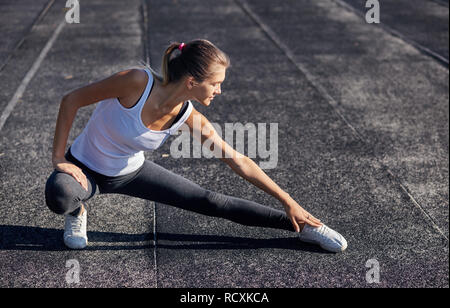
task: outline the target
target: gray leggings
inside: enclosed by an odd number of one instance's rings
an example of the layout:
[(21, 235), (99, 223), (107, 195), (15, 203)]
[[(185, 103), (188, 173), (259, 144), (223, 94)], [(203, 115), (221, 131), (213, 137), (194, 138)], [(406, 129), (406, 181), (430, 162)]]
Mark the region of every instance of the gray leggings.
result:
[(191, 181), (166, 169), (159, 165), (148, 160), (145, 161), (142, 167), (134, 172), (123, 176), (111, 177), (100, 174), (88, 168), (71, 155), (70, 148), (65, 155), (66, 159), (82, 169), (88, 180), (88, 192), (71, 175), (55, 170), (48, 178), (45, 189), (45, 198), (47, 206), (56, 214), (76, 214), (80, 210), (82, 201), (86, 201), (97, 194), (114, 193), (150, 200), (209, 216), (224, 218), (243, 225), (265, 227), (294, 231), (293, 227), (285, 212), (251, 201), (226, 195), (206, 189)]

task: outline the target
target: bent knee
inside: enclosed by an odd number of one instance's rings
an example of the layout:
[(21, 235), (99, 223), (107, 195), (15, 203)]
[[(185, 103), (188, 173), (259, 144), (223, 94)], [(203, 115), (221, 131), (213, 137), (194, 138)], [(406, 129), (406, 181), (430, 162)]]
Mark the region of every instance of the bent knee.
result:
[(73, 187), (73, 185), (78, 185), (74, 178), (70, 175), (65, 173), (55, 171), (48, 179), (46, 183), (45, 190), (45, 200), (47, 205), (51, 211), (57, 214), (66, 214), (70, 213), (75, 203), (77, 203), (77, 196)]

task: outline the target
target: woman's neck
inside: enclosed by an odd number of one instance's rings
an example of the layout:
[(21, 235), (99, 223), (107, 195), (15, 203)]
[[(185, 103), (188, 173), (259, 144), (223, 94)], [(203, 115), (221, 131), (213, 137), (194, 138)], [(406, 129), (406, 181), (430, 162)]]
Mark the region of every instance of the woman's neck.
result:
[(178, 106), (186, 101), (190, 99), (185, 90), (183, 82), (173, 83), (163, 86), (161, 82), (155, 79), (155, 84), (153, 89), (154, 93), (154, 97), (152, 98), (151, 109), (155, 112), (165, 115), (170, 113)]

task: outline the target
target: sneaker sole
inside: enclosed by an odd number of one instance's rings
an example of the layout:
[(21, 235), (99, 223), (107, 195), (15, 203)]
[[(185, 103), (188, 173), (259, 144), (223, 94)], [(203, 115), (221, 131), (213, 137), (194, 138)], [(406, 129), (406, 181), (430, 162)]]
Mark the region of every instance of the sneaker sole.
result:
[(64, 241), (65, 246), (71, 249), (76, 250), (80, 250), (84, 249), (88, 246), (88, 242), (86, 239), (86, 245), (82, 247), (75, 247), (68, 244), (67, 244), (65, 240)]
[(346, 242), (340, 249), (341, 250), (337, 250), (329, 249), (323, 246), (322, 245), (321, 243), (313, 240), (301, 239), (300, 240), (307, 243), (315, 244), (319, 246), (323, 249), (327, 251), (337, 253), (342, 252), (346, 250), (348, 245), (347, 244)]

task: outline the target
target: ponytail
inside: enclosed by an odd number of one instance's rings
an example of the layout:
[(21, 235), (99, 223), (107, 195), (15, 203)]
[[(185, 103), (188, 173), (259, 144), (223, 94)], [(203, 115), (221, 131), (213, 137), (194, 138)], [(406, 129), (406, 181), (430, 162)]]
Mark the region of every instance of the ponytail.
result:
[[(169, 68), (169, 63), (171, 60), (171, 55), (174, 51), (175, 50), (179, 48), (181, 44), (179, 43), (172, 43), (166, 50), (163, 57), (162, 64), (162, 76), (163, 78), (162, 85), (165, 86), (171, 82), (171, 78)], [(182, 69), (177, 67), (177, 71), (181, 71), (179, 70)], [(173, 59), (172, 61), (175, 60), (177, 59)], [(173, 63), (172, 64), (171, 62), (172, 66), (173, 66)], [(179, 62), (181, 61), (176, 61)]]

